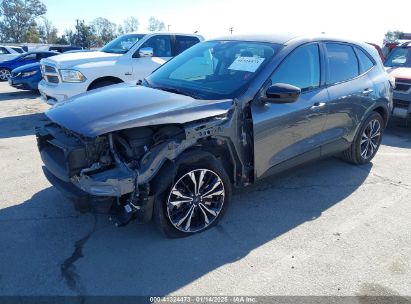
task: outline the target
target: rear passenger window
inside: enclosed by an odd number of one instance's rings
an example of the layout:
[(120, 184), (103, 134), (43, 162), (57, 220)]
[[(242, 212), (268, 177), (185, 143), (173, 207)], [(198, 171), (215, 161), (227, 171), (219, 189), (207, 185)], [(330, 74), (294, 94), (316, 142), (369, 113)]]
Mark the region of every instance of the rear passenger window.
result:
[(352, 79), (359, 75), (359, 64), (355, 53), (352, 47), (349, 45), (334, 43), (326, 43), (327, 55), (328, 64), (327, 79), (327, 83), (332, 84)]
[(312, 45), (301, 46), (289, 55), (275, 72), (272, 78), (272, 83), (283, 83), (293, 85), (299, 87), (303, 92), (320, 86), (320, 67), (319, 50), (317, 44), (310, 44)]
[(358, 56), (361, 66), (361, 73), (364, 73), (370, 70), (374, 65), (374, 64), (367, 54), (362, 50), (358, 48), (356, 48)]
[(177, 35), (176, 38), (176, 55), (180, 54), (181, 53), (187, 49), (191, 47), (200, 42), (200, 41), (197, 37), (187, 36), (181, 36)]

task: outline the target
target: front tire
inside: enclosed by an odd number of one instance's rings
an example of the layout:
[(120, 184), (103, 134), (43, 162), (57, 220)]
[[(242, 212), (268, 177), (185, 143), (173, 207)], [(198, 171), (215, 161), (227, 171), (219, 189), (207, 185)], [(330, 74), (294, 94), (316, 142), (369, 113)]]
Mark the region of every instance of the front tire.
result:
[(171, 184), (166, 191), (156, 197), (154, 212), (155, 221), (161, 232), (169, 238), (187, 237), (207, 230), (213, 227), (220, 221), (227, 209), (231, 198), (231, 185), (229, 177), (218, 160), (214, 159), (213, 160), (201, 161), (193, 164), (180, 166), (178, 171)]
[(11, 75), (11, 71), (9, 69), (5, 68), (1, 68), (0, 71), (0, 81), (7, 81), (8, 79)]
[(365, 164), (371, 162), (373, 158), (374, 158), (380, 147), (385, 127), (384, 128), (385, 124), (384, 120), (380, 114), (376, 112), (372, 112), (364, 122), (361, 127), (352, 144), (350, 148), (343, 153), (344, 159), (354, 164), (359, 165)]

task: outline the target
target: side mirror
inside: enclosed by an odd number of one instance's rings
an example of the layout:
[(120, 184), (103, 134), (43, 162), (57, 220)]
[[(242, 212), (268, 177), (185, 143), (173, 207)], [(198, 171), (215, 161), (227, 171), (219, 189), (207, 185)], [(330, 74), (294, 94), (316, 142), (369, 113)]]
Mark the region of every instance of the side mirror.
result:
[(263, 101), (271, 103), (279, 103), (277, 104), (286, 103), (291, 103), (296, 101), (299, 97), (301, 93), (301, 89), (295, 86), (288, 84), (281, 83), (277, 83), (272, 85), (266, 90), (266, 98), (263, 98)]
[(153, 52), (154, 54), (153, 48), (149, 47), (145, 47), (140, 49), (138, 55), (139, 53), (139, 57), (153, 57)]

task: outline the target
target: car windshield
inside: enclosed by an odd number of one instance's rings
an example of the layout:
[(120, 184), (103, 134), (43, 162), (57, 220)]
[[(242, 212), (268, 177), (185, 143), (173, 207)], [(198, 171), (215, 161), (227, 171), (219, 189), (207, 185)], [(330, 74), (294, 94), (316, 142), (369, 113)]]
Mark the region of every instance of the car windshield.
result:
[(127, 34), (129, 35), (124, 35), (110, 42), (105, 46), (101, 49), (102, 52), (120, 54), (124, 54), (128, 52), (136, 43), (142, 39), (145, 35), (141, 34)]
[(389, 56), (385, 62), (385, 66), (388, 67), (411, 67), (411, 48), (409, 47), (397, 47), (391, 52)]
[(211, 41), (198, 44), (190, 48), (161, 67), (155, 72), (147, 78), (145, 84), (154, 88), (161, 89), (191, 96), (195, 98), (213, 100), (238, 97), (240, 93), (244, 91), (249, 83), (270, 60), (280, 47), (280, 45), (267, 43), (236, 41)]

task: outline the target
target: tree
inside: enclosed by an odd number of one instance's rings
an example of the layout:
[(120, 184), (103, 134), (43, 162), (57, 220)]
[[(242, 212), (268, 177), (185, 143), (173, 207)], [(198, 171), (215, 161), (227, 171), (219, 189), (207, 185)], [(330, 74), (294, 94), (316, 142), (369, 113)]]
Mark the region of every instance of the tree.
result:
[(33, 25), (38, 17), (43, 16), (47, 10), (45, 5), (39, 0), (0, 0), (0, 29), (1, 37), (4, 41), (18, 43), (23, 42), (24, 39), (33, 35)]
[(110, 22), (108, 19), (100, 17), (94, 20), (91, 24), (91, 28), (94, 36), (94, 44), (98, 46), (102, 46), (109, 42), (115, 38), (117, 37), (117, 24)]
[(395, 31), (388, 31), (385, 35), (385, 41), (390, 42), (394, 42), (399, 39), (399, 37), (402, 32), (397, 30)]
[(148, 21), (149, 23), (147, 30), (152, 32), (155, 31), (164, 31), (165, 29), (165, 23), (153, 17), (150, 17)]
[(25, 33), (22, 41), (29, 43), (40, 43), (41, 41), (41, 35), (38, 27), (36, 23), (34, 21), (30, 26)]
[(67, 38), (66, 35), (62, 35), (62, 36), (57, 38), (55, 42), (55, 44), (64, 45), (69, 45), (70, 43)]
[(123, 27), (124, 33), (128, 33), (137, 31), (140, 24), (139, 23), (138, 19), (134, 17), (129, 17), (124, 21), (124, 25)]
[(42, 24), (39, 25), (39, 29), (40, 37), (43, 43), (54, 44), (55, 44), (58, 38), (57, 36), (58, 32), (57, 28), (46, 18), (44, 16), (42, 19)]

